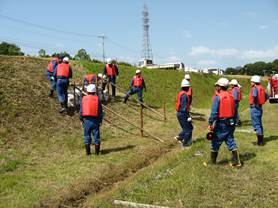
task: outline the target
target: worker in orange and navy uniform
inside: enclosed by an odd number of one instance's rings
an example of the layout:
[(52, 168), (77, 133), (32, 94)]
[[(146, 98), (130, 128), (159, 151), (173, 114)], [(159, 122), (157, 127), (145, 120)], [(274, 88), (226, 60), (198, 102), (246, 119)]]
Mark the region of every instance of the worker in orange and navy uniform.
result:
[(91, 154), (90, 146), (92, 141), (91, 134), (93, 133), (94, 138), (95, 152), (96, 155), (99, 155), (101, 142), (100, 139), (100, 132), (99, 128), (102, 122), (103, 116), (103, 112), (101, 103), (99, 98), (96, 94), (96, 86), (93, 84), (91, 84), (87, 86), (87, 91), (88, 95), (84, 96), (83, 95), (82, 101), (80, 107), (80, 119), (84, 128), (84, 142), (87, 156)]
[(58, 57), (54, 57), (48, 64), (46, 73), (47, 77), (47, 78), (50, 82), (50, 92), (48, 96), (51, 97), (53, 97), (54, 93), (54, 91), (56, 91), (57, 84), (57, 80), (54, 76), (55, 71), (57, 70), (57, 66), (59, 61), (59, 58)]
[[(189, 97), (190, 103), (190, 107), (192, 103), (192, 99), (193, 93), (192, 88), (190, 85), (187, 93)], [(190, 79), (191, 79), (189, 74), (185, 74), (184, 79), (186, 79), (190, 84)]]
[(263, 145), (264, 133), (263, 131), (262, 120), (263, 111), (262, 106), (267, 100), (268, 99), (268, 95), (265, 90), (265, 89), (260, 83), (260, 77), (256, 75), (253, 75), (251, 79), (252, 87), (249, 96), (249, 101), (251, 117), (252, 122), (254, 130), (256, 131), (257, 136), (257, 140), (254, 144), (261, 146)]
[(218, 154), (219, 149), (223, 141), (227, 144), (228, 150), (232, 152), (232, 157), (230, 165), (233, 166), (242, 166), (240, 161), (236, 143), (233, 135), (234, 131), (234, 126), (235, 102), (233, 96), (227, 91), (229, 84), (229, 80), (225, 78), (221, 78), (215, 83), (217, 91), (217, 94), (215, 94), (213, 99), (211, 113), (209, 119), (209, 123), (208, 130), (213, 131), (214, 135), (211, 144), (211, 154), (209, 162), (204, 162), (205, 166), (213, 164), (216, 164), (216, 161)]
[(107, 64), (105, 66), (103, 75), (104, 73), (108, 79), (108, 85), (110, 81), (111, 82), (112, 90), (112, 98), (115, 99), (116, 95), (116, 79), (119, 74), (119, 72), (118, 68), (116, 64), (112, 63), (112, 59), (110, 58), (107, 59)]
[(136, 72), (136, 74), (132, 79), (130, 83), (130, 89), (127, 93), (125, 97), (123, 102), (126, 103), (130, 95), (136, 94), (137, 92), (138, 99), (142, 104), (143, 102), (143, 96), (142, 98), (143, 89), (144, 89), (146, 93), (146, 87), (145, 82), (142, 76), (141, 75), (141, 70), (137, 69)]
[(68, 93), (67, 92), (69, 84), (69, 79), (72, 78), (72, 70), (69, 64), (69, 59), (68, 57), (64, 57), (62, 62), (58, 64), (57, 71), (55, 75), (57, 78), (57, 87), (58, 99), (61, 105), (60, 113), (67, 112)]
[(234, 121), (235, 119), (235, 124), (240, 126), (241, 124), (239, 113), (238, 111), (239, 107), (239, 102), (240, 102), (242, 97), (240, 89), (240, 86), (237, 80), (236, 79), (232, 79), (230, 83), (230, 84), (232, 87), (230, 91), (230, 92), (233, 97), (235, 101), (235, 116)]
[(189, 116), (190, 99), (188, 95), (190, 84), (186, 79), (183, 79), (181, 85), (181, 90), (178, 95), (176, 101), (176, 106), (177, 118), (182, 129), (182, 131), (176, 136), (174, 138), (179, 141), (182, 145), (182, 149), (187, 149), (191, 147), (192, 143), (192, 129), (193, 131), (192, 121), (190, 115)]

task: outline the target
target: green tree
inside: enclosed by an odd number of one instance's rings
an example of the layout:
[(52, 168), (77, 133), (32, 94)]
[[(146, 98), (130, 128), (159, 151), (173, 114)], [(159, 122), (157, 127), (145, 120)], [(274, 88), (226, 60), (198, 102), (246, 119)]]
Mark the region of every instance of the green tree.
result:
[(6, 42), (2, 42), (0, 45), (0, 55), (24, 55), (23, 51), (22, 53), (21, 50), (17, 45), (8, 43)]
[(45, 57), (46, 55), (46, 51), (44, 49), (40, 49), (38, 52), (39, 56), (41, 57)]
[(90, 61), (91, 59), (89, 53), (88, 55), (85, 49), (80, 49), (74, 57), (74, 59), (79, 60), (85, 60)]

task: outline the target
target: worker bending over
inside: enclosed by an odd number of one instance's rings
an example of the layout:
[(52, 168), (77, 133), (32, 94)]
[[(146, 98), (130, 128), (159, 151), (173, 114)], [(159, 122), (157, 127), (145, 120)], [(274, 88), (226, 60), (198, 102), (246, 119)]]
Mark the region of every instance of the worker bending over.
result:
[(67, 92), (69, 84), (69, 79), (72, 78), (72, 70), (69, 64), (69, 59), (68, 57), (64, 57), (62, 63), (61, 63), (58, 64), (56, 77), (57, 77), (57, 85), (58, 99), (61, 105), (60, 113), (67, 112), (68, 105), (67, 100), (68, 102), (68, 94)]
[(191, 118), (189, 114), (190, 99), (188, 94), (189, 90), (190, 84), (186, 79), (183, 79), (181, 83), (181, 90), (178, 94), (176, 101), (176, 106), (177, 118), (182, 129), (178, 136), (175, 137), (175, 139), (182, 143), (182, 148), (187, 149), (192, 145), (192, 132), (193, 128)]
[(233, 135), (235, 122), (234, 124), (235, 104), (233, 96), (227, 91), (229, 84), (229, 80), (225, 78), (221, 78), (215, 83), (217, 91), (213, 98), (211, 112), (209, 119), (209, 123), (208, 130), (213, 132), (213, 138), (211, 142), (211, 154), (209, 162), (204, 162), (205, 166), (213, 164), (216, 164), (216, 161), (218, 154), (219, 149), (223, 141), (227, 144), (228, 150), (232, 152), (232, 157), (230, 165), (233, 166), (242, 166), (240, 161), (236, 143)]
[(99, 128), (102, 122), (103, 116), (102, 104), (101, 104), (100, 100), (96, 94), (96, 86), (92, 84), (88, 85), (87, 90), (88, 95), (84, 96), (83, 95), (82, 101), (80, 107), (80, 119), (82, 123), (84, 130), (84, 142), (86, 151), (86, 155), (90, 155), (91, 153), (90, 146), (92, 141), (91, 134), (93, 133), (94, 138), (95, 152), (96, 155), (99, 155), (101, 142), (100, 141), (100, 132)]
[(138, 99), (142, 104), (143, 102), (143, 96), (142, 98), (143, 89), (144, 89), (146, 93), (146, 87), (145, 82), (142, 76), (141, 77), (141, 72), (138, 68), (136, 71), (136, 74), (132, 79), (130, 83), (130, 89), (127, 93), (125, 97), (123, 102), (126, 103), (130, 95), (136, 94), (137, 92)]
[(119, 74), (119, 72), (118, 68), (116, 64), (112, 63), (112, 59), (110, 58), (107, 59), (107, 64), (105, 65), (104, 72), (103, 74), (107, 76), (108, 80), (108, 85), (111, 81), (112, 91), (112, 98), (115, 99), (116, 95), (116, 79)]
[(56, 72), (59, 60), (59, 58), (58, 57), (54, 57), (48, 64), (46, 73), (47, 77), (47, 78), (50, 82), (50, 91), (48, 96), (51, 97), (53, 97), (54, 93), (55, 90), (56, 92), (57, 84), (57, 80), (55, 76), (54, 78), (54, 75)]
[(239, 102), (240, 102), (242, 97), (240, 89), (240, 86), (237, 80), (236, 79), (232, 79), (230, 83), (231, 87), (232, 87), (230, 91), (230, 92), (234, 99), (235, 103), (235, 116), (234, 120), (236, 125), (240, 126), (241, 125), (240, 116), (238, 111), (239, 107)]
[(264, 134), (263, 130), (262, 121), (263, 110), (262, 108), (263, 104), (267, 101), (268, 97), (268, 95), (265, 90), (265, 89), (260, 83), (260, 77), (256, 75), (255, 75), (251, 77), (251, 83), (252, 87), (250, 91), (249, 98), (250, 110), (251, 118), (254, 130), (256, 131), (257, 136), (257, 140), (254, 144), (261, 146), (263, 145)]

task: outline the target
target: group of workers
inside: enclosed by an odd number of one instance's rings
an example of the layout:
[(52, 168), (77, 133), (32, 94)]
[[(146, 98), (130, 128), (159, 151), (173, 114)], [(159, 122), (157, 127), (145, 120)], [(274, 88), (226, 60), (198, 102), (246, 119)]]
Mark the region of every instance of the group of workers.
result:
[[(210, 160), (204, 163), (205, 166), (215, 164), (217, 159), (219, 149), (222, 143), (225, 142), (228, 148), (228, 150), (232, 152), (232, 156), (230, 165), (234, 167), (240, 167), (241, 163), (236, 143), (234, 137), (234, 132), (237, 125), (241, 124), (238, 110), (240, 101), (241, 101), (242, 97), (239, 83), (234, 79), (229, 82), (229, 80), (225, 78), (220, 78), (215, 84), (215, 92), (212, 101), (211, 113), (208, 122), (208, 132), (207, 137), (211, 142), (211, 149)], [(189, 112), (192, 100), (192, 90), (190, 86), (190, 76), (186, 74), (181, 83), (181, 89), (177, 96), (176, 103), (177, 118), (182, 129), (181, 133), (174, 138), (182, 143), (182, 147), (188, 149), (192, 144), (192, 120)], [(263, 146), (264, 135), (262, 123), (262, 113), (263, 115), (262, 105), (269, 99), (265, 89), (260, 83), (261, 81), (259, 76), (256, 75), (251, 77), (251, 88), (249, 96), (249, 101), (251, 118), (254, 129), (257, 135), (257, 141), (253, 143), (259, 146)], [(229, 85), (231, 85), (231, 90), (228, 92)]]
[[(119, 72), (117, 65), (113, 63), (111, 58), (108, 58), (102, 74), (100, 72), (98, 75), (92, 74), (85, 74), (83, 82), (83, 88), (86, 94), (80, 101), (80, 117), (84, 130), (84, 142), (86, 154), (90, 156), (91, 152), (90, 148), (92, 141), (92, 133), (94, 138), (95, 154), (99, 156), (100, 148), (100, 128), (104, 114), (102, 108), (101, 100), (105, 98), (101, 96), (107, 87), (111, 84), (112, 92), (112, 100), (115, 100), (116, 96), (116, 82)], [(72, 70), (69, 64), (69, 58), (67, 57), (58, 56), (53, 58), (49, 63), (47, 67), (47, 77), (50, 82), (50, 88), (49, 97), (53, 97), (56, 90), (61, 106), (60, 113), (68, 113), (68, 93), (69, 79), (72, 78)], [(141, 75), (141, 71), (137, 69), (134, 76), (131, 81), (129, 90), (124, 98), (123, 102), (126, 103), (130, 95), (137, 94), (139, 102), (143, 105), (142, 91), (146, 88), (145, 81)]]

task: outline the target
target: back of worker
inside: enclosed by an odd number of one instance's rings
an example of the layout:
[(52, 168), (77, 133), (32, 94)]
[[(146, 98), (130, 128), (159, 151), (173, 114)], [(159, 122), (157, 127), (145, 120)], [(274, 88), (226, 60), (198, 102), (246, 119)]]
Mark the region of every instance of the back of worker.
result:
[[(192, 104), (193, 94), (192, 86), (190, 85), (188, 90), (187, 93), (187, 94), (189, 98), (189, 104), (191, 105)], [(190, 83), (191, 78), (189, 74), (185, 74), (184, 79), (185, 79)]]
[(231, 80), (230, 84), (231, 86), (231, 90), (229, 91), (233, 97), (235, 102), (235, 114), (234, 118), (235, 124), (240, 125), (241, 123), (239, 114), (238, 110), (239, 108), (239, 104), (241, 100), (242, 97), (241, 92), (238, 81), (236, 79), (232, 79), (234, 80)]
[(100, 130), (99, 128), (102, 122), (103, 114), (102, 106), (100, 100), (96, 94), (96, 86), (92, 84), (88, 85), (87, 90), (88, 95), (84, 96), (82, 99), (80, 107), (80, 119), (82, 123), (84, 130), (84, 141), (86, 152), (87, 155), (91, 154), (90, 147), (92, 140), (91, 135), (93, 132), (95, 149), (95, 154), (98, 155), (100, 151), (100, 143), (101, 145), (100, 136)]
[(221, 78), (215, 83), (217, 91), (213, 98), (211, 112), (209, 119), (209, 125), (208, 130), (214, 132), (214, 136), (211, 142), (211, 156), (209, 162), (205, 162), (204, 165), (209, 165), (216, 164), (216, 161), (218, 154), (219, 149), (222, 143), (225, 142), (228, 148), (228, 150), (232, 152), (232, 157), (230, 165), (233, 166), (241, 166), (238, 152), (236, 143), (233, 135), (235, 122), (234, 124), (235, 102), (233, 97), (227, 90), (229, 85), (229, 81), (225, 78)]
[(97, 82), (97, 76), (94, 74), (87, 74), (84, 76), (84, 80), (83, 83), (84, 81), (84, 86), (88, 86), (90, 84), (95, 84), (96, 86)]
[(54, 93), (55, 90), (56, 92), (57, 84), (57, 80), (54, 76), (54, 75), (56, 72), (59, 60), (58, 57), (54, 57), (48, 64), (46, 72), (47, 78), (50, 82), (50, 91), (48, 96), (51, 97), (53, 97)]

